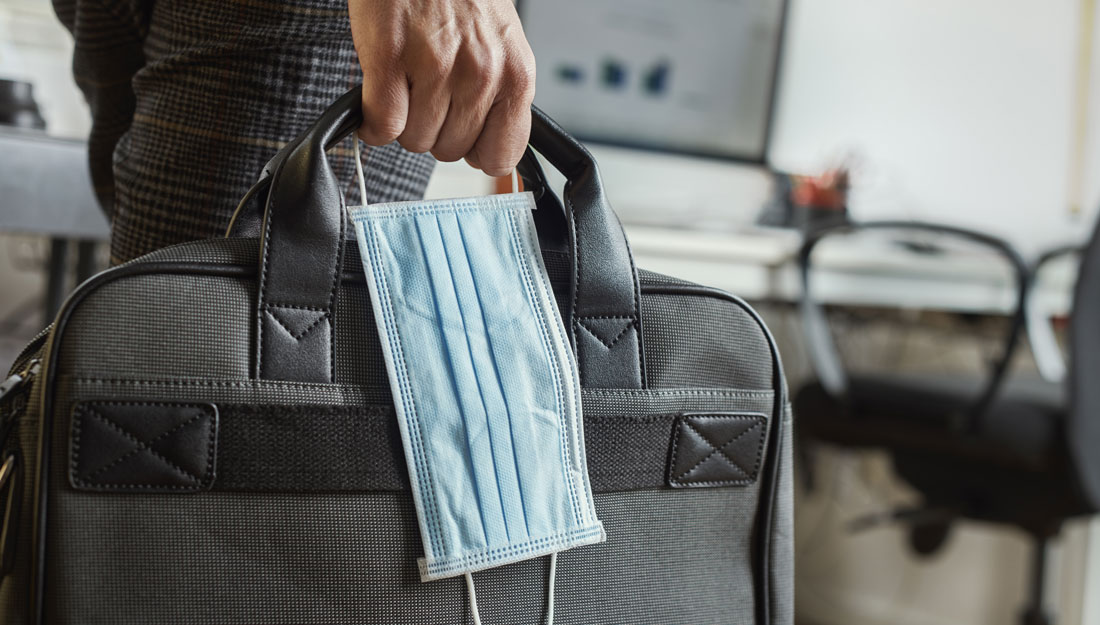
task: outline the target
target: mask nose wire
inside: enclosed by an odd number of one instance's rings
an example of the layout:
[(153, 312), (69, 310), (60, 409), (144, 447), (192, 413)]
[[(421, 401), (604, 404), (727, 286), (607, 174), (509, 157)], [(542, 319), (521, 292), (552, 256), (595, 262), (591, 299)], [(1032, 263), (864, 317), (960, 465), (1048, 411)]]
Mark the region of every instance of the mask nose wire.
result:
[[(550, 554), (550, 563), (548, 580), (547, 601), (547, 610), (546, 614), (545, 625), (553, 625), (554, 621), (555, 588), (556, 584), (557, 552)], [(478, 609), (474, 581), (471, 573), (465, 573), (465, 577), (467, 588), (471, 614), (475, 625), (481, 625), (481, 621)]]

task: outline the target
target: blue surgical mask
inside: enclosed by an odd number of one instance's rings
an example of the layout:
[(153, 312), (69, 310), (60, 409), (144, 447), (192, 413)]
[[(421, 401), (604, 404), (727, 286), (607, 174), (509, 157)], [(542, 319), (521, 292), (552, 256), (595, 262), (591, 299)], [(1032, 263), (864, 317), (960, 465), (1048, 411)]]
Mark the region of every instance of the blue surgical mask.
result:
[(422, 581), (461, 575), (605, 540), (605, 533), (595, 513), (586, 465), (576, 363), (543, 266), (532, 217), (535, 202), (529, 192), (465, 199), (377, 204), (351, 210), (381, 340), (408, 467), (424, 550), (419, 566)]

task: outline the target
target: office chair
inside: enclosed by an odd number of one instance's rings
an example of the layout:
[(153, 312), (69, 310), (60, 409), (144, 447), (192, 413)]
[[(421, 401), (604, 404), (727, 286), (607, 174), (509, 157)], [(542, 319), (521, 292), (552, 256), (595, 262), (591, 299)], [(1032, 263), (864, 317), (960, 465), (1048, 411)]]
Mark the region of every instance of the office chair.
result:
[[(887, 451), (897, 474), (923, 496), (921, 510), (899, 511), (894, 518), (910, 523), (910, 543), (917, 551), (927, 553), (939, 547), (953, 519), (964, 518), (1015, 526), (1034, 538), (1028, 602), (1020, 619), (1024, 625), (1048, 625), (1054, 621), (1042, 608), (1048, 541), (1059, 533), (1064, 520), (1100, 510), (1100, 385), (1095, 381), (1100, 373), (1100, 243), (1096, 232), (1082, 252), (1070, 321), (1070, 356), (1065, 384), (1009, 375), (1011, 361), (1024, 329), (1042, 325), (1028, 316), (1029, 286), (1040, 266), (1028, 267), (1014, 248), (994, 237), (958, 228), (911, 222), (873, 222), (834, 227), (809, 234), (799, 255), (803, 295), (799, 307), (811, 362), (818, 379), (797, 391), (794, 404), (799, 438), (854, 448), (877, 448)], [(892, 229), (962, 237), (1001, 256), (1011, 267), (1018, 292), (1003, 347), (984, 380), (912, 375), (850, 374), (841, 363), (822, 305), (815, 299), (811, 280), (812, 252), (822, 241), (837, 234)], [(1070, 251), (1061, 250), (1042, 259), (1043, 263)]]

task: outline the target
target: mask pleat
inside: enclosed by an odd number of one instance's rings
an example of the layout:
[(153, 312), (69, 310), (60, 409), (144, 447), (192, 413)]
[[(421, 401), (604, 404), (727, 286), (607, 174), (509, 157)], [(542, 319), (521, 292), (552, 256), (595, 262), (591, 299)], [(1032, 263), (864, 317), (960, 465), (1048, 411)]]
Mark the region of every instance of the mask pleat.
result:
[[(442, 336), (451, 385), (463, 425), (468, 455), (463, 465), (472, 477), (477, 508), (479, 512), (486, 546), (507, 541), (507, 530), (499, 497), (491, 496), (498, 489), (494, 467), (474, 462), (472, 458), (492, 457), (493, 452), (488, 429), (488, 416), (478, 390), (478, 382), (468, 343), (467, 332), (440, 229), (434, 214), (416, 218), (416, 228), (424, 258), (424, 262)], [(420, 415), (423, 420), (431, 419), (433, 415)], [(455, 470), (451, 467), (443, 470)]]
[[(529, 272), (514, 241), (513, 211), (501, 211), (458, 219), (457, 226), (464, 239), (481, 300), (493, 304), (482, 308), (494, 337), (495, 358), (509, 367), (507, 374), (501, 378), (501, 391), (508, 404), (514, 443), (516, 471), (523, 490), (525, 521), (529, 537), (540, 538), (552, 534), (556, 528), (573, 521), (564, 487), (565, 472), (562, 465), (559, 438), (559, 404), (550, 381), (561, 378), (549, 354), (549, 339), (545, 330), (533, 337), (529, 329), (539, 327), (533, 280), (525, 280), (517, 284), (516, 276)], [(483, 241), (479, 247), (479, 239), (491, 241), (513, 241), (510, 245), (495, 245), (496, 252), (492, 256), (476, 251), (488, 246)], [(551, 471), (562, 475), (562, 480), (546, 479)]]
[[(548, 319), (540, 319), (538, 302), (541, 294), (549, 302), (548, 292), (540, 292), (541, 283), (536, 277), (536, 269), (526, 261), (533, 254), (538, 254), (537, 241), (532, 237), (524, 237), (523, 232), (534, 227), (529, 213), (520, 217), (510, 211), (493, 225), (503, 230), (497, 237), (509, 240), (509, 247), (517, 260), (516, 274), (521, 276), (526, 286), (523, 295), (532, 318), (528, 326), (540, 328), (542, 368), (530, 370), (538, 372), (538, 378), (533, 377), (521, 395), (535, 418), (530, 420), (532, 441), (541, 441), (542, 445), (532, 445), (527, 448), (544, 472), (552, 470), (557, 472), (561, 479), (549, 480), (540, 475), (533, 476), (534, 488), (528, 491), (528, 497), (541, 503), (540, 507), (529, 520), (533, 536), (543, 536), (553, 533), (554, 529), (577, 522), (575, 495), (571, 493), (572, 483), (567, 456), (569, 449), (564, 440), (566, 434), (559, 420), (565, 398), (559, 394), (566, 390), (562, 380), (561, 362), (552, 359), (555, 352), (552, 333), (548, 329), (548, 323), (560, 323), (556, 317)], [(532, 463), (522, 463), (521, 469), (530, 470)], [(528, 345), (532, 344), (528, 335)]]
[[(507, 525), (509, 541), (524, 539), (530, 536), (517, 454), (514, 422), (524, 416), (514, 412), (502, 380), (501, 369), (492, 338), (519, 321), (523, 311), (517, 310), (500, 294), (494, 299), (485, 299), (480, 286), (486, 282), (500, 284), (500, 276), (488, 275), (476, 275), (462, 222), (452, 214), (436, 217), (447, 222), (441, 231), (465, 315), (471, 354), (476, 369), (478, 384), (487, 413), (492, 416), (489, 432), (494, 452), (493, 460), (499, 487), (499, 494)], [(478, 227), (474, 229), (484, 237), (488, 222), (481, 213), (467, 218)], [(513, 259), (494, 257), (497, 266), (514, 263)], [(502, 318), (488, 312), (504, 313)]]

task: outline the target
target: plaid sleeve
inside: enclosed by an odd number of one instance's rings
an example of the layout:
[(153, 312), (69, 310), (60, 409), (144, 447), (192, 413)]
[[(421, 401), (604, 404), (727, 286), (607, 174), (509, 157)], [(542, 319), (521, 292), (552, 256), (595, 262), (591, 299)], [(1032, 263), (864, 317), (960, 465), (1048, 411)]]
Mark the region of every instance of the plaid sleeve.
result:
[[(221, 236), (238, 201), (276, 150), (299, 133), (332, 101), (363, 78), (351, 39), (345, 0), (54, 0), (55, 11), (75, 36), (74, 74), (90, 105), (94, 121), (89, 143), (90, 166), (97, 193), (112, 222), (111, 261), (117, 263), (177, 242)], [(369, 150), (364, 159), (369, 199), (374, 202), (421, 198), (435, 162), (429, 155), (414, 155), (393, 144)], [(334, 149), (333, 165), (339, 178), (345, 182), (349, 204), (359, 202), (349, 141)]]

